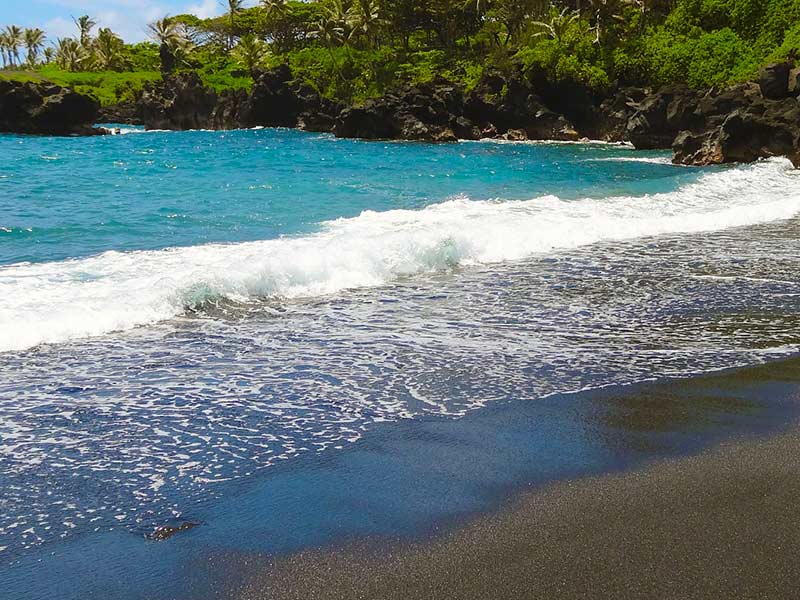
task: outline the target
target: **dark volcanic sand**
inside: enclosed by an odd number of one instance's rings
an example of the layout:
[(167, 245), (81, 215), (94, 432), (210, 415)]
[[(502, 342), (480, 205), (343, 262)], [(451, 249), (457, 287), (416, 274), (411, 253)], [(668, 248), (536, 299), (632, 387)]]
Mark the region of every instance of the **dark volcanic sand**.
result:
[[(767, 439), (736, 439), (696, 456), (652, 463), (638, 470), (556, 483), (519, 496), (511, 505), (426, 541), (406, 542), (367, 541), (340, 549), (305, 552), (269, 563), (249, 559), (246, 569), (255, 572), (244, 591), (236, 596), (244, 600), (337, 598), (404, 599), (476, 598), (485, 599), (550, 598), (786, 598), (800, 597), (800, 430), (794, 429)], [(756, 380), (763, 394), (775, 393), (772, 382), (797, 381), (797, 361), (750, 370), (748, 384)], [(728, 385), (743, 379), (741, 373), (719, 376)], [(800, 400), (800, 385), (789, 394)]]

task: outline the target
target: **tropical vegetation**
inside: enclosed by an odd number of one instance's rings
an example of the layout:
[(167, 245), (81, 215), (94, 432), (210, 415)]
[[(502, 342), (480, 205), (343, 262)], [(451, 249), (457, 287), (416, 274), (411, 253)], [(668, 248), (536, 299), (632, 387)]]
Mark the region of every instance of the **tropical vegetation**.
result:
[(248, 88), (261, 69), (287, 62), (294, 72), (326, 96), (356, 102), (404, 82), (423, 82), (442, 77), (470, 88), (487, 68), (501, 71), (521, 70), (555, 80), (576, 80), (601, 90), (612, 85), (654, 85), (681, 81), (697, 87), (724, 85), (752, 78), (763, 64), (800, 53), (800, 0), (499, 0), (262, 0), (258, 1), (223, 0), (219, 17), (203, 19), (193, 15), (167, 15), (149, 25), (150, 42), (128, 44), (88, 15), (75, 19), (75, 36), (49, 40), (44, 31), (11, 25), (0, 30), (1, 76), (47, 80), (74, 85), (110, 104), (126, 98), (145, 83), (172, 71), (195, 70), (206, 83), (218, 89)]

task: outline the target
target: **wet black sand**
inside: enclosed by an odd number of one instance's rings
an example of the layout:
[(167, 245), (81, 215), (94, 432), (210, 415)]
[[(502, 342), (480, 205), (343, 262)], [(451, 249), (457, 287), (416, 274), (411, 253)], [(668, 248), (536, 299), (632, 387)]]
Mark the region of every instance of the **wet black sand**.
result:
[[(411, 599), (470, 598), (790, 598), (800, 594), (800, 429), (787, 421), (785, 431), (756, 437), (740, 434), (693, 456), (650, 461), (635, 469), (554, 482), (520, 493), (504, 507), (416, 541), (374, 539), (272, 559), (249, 557), (239, 565), (248, 574), (247, 583), (234, 597), (250, 600), (274, 598)], [(608, 436), (616, 432), (638, 442), (627, 447), (632, 452), (647, 452), (650, 435), (682, 424), (683, 429), (694, 427), (692, 403), (681, 402), (682, 392), (694, 384), (668, 385), (673, 390), (657, 403), (644, 402), (640, 396), (618, 399), (619, 411), (602, 411)], [(748, 389), (747, 395), (786, 404), (800, 400), (800, 361), (791, 361), (701, 379), (697, 385), (725, 390)], [(732, 394), (716, 394), (716, 414), (725, 414), (725, 402), (739, 403)], [(664, 391), (663, 385), (649, 389), (652, 396)]]

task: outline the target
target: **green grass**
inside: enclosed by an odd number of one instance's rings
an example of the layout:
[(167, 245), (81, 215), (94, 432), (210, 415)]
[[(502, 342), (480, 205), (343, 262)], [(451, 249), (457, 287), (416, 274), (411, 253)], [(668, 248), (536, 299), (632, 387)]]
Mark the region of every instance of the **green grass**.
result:
[(38, 83), (46, 80), (41, 75), (33, 71), (22, 71), (0, 70), (0, 80), (6, 80), (24, 82), (29, 82)]
[(131, 98), (135, 92), (141, 89), (145, 83), (159, 80), (161, 76), (159, 72), (153, 71), (127, 72), (70, 72), (62, 70), (53, 65), (46, 65), (34, 71), (0, 71), (0, 78), (26, 82), (50, 82), (61, 86), (74, 88), (78, 92), (88, 95), (98, 100), (102, 106), (109, 106)]
[[(116, 72), (70, 72), (62, 70), (53, 65), (46, 65), (34, 71), (21, 71), (0, 70), (0, 79), (37, 83), (48, 82), (65, 87), (74, 88), (77, 92), (85, 94), (98, 100), (102, 106), (110, 106), (129, 99), (147, 83), (161, 80), (161, 74), (156, 71)], [(220, 92), (230, 89), (251, 89), (253, 81), (250, 77), (239, 76), (227, 70), (216, 72), (204, 69), (199, 73), (204, 84)]]
[(218, 93), (226, 90), (237, 89), (244, 89), (248, 91), (252, 88), (253, 82), (252, 78), (248, 76), (245, 77), (234, 75), (229, 72), (215, 72), (200, 71), (199, 74), (202, 81), (205, 85), (212, 88)]

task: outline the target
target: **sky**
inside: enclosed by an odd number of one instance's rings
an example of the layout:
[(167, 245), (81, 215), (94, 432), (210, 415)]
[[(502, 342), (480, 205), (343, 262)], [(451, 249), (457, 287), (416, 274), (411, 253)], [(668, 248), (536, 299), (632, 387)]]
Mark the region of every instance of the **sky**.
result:
[[(23, 27), (38, 27), (44, 30), (51, 42), (61, 37), (76, 35), (76, 28), (72, 19), (88, 13), (102, 27), (109, 27), (124, 38), (125, 42), (138, 42), (147, 39), (146, 24), (166, 15), (192, 13), (204, 18), (221, 14), (225, 11), (220, 0), (0, 0), (0, 29), (7, 25), (14, 24)], [(245, 1), (245, 6), (252, 6), (256, 4), (255, 0)]]

